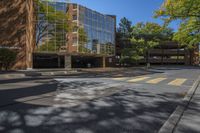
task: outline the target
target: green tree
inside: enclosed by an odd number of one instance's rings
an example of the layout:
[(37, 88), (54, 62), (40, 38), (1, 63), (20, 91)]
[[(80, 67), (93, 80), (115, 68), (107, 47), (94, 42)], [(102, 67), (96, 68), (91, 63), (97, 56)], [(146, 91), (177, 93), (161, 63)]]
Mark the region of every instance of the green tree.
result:
[(177, 41), (183, 45), (186, 45), (191, 48), (200, 42), (200, 0), (165, 0), (165, 1), (161, 7), (160, 9), (155, 12), (155, 17), (160, 17), (164, 20), (166, 25), (175, 20), (176, 20), (180, 21), (180, 25), (178, 30), (175, 34), (173, 39)]
[(14, 63), (14, 62), (16, 59), (17, 53), (9, 49), (5, 48), (0, 48), (0, 70), (4, 69), (7, 70), (9, 69), (12, 63)]
[(128, 20), (128, 19), (124, 17), (124, 18), (121, 19), (119, 25), (118, 29), (117, 27), (116, 39), (118, 40), (116, 40), (118, 44), (121, 49), (126, 47), (130, 46), (130, 42), (131, 38), (132, 28), (131, 29), (132, 25), (132, 22)]
[[(47, 7), (47, 4), (43, 1), (39, 0), (35, 0), (36, 6), (38, 10), (37, 14), (36, 31), (36, 45), (38, 46), (40, 41), (44, 39), (44, 38), (51, 37), (48, 41), (41, 45), (46, 45), (44, 46), (39, 46), (39, 50), (46, 50), (43, 48), (47, 48), (49, 52), (50, 51), (54, 51), (59, 49), (61, 45), (65, 44), (66, 43), (62, 41), (67, 39), (68, 38), (62, 35), (65, 34), (71, 30), (72, 28), (72, 27), (69, 23), (69, 14), (65, 13), (64, 11), (60, 11), (56, 10), (53, 6), (49, 5)], [(55, 43), (57, 42), (61, 42), (59, 43)], [(62, 43), (64, 44), (61, 44)], [(56, 44), (56, 47), (55, 45)]]
[(125, 64), (133, 64), (137, 62), (140, 58), (140, 55), (138, 51), (137, 52), (138, 49), (134, 47), (128, 47), (130, 48), (126, 48), (122, 50), (122, 54), (120, 59), (120, 63)]
[[(129, 58), (129, 60), (134, 60), (133, 62), (138, 60), (142, 57), (140, 56), (145, 56), (146, 58), (146, 62), (148, 63), (149, 56), (149, 52), (148, 51), (158, 45), (166, 41), (171, 41), (173, 34), (173, 30), (169, 28), (163, 27), (158, 24), (149, 22), (145, 23), (138, 23), (132, 27), (131, 43), (131, 47), (124, 50), (122, 54), (126, 59)], [(132, 53), (132, 56), (130, 56), (130, 53)]]
[(88, 41), (87, 33), (85, 32), (84, 28), (80, 28), (78, 29), (79, 39), (79, 52), (86, 53), (90, 52), (90, 51), (86, 46), (86, 45)]
[(142, 22), (136, 24), (136, 25), (132, 27), (132, 37), (134, 37), (136, 39), (144, 39), (146, 41), (154, 41), (158, 42), (171, 40), (173, 36), (173, 29), (161, 26), (159, 24), (155, 23), (148, 22), (146, 23), (140, 23)]

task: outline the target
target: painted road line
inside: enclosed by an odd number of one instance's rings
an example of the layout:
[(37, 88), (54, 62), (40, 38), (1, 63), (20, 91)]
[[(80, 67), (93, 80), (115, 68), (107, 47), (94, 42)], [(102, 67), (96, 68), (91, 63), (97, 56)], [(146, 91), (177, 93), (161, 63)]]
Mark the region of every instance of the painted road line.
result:
[(168, 79), (166, 78), (155, 78), (157, 79), (153, 79), (146, 82), (147, 83), (152, 84), (156, 84), (162, 81)]
[(181, 86), (187, 79), (182, 78), (178, 78), (168, 83), (168, 85), (179, 86)]
[(151, 78), (149, 77), (137, 77), (139, 78), (135, 78), (127, 81), (128, 82), (137, 82)]

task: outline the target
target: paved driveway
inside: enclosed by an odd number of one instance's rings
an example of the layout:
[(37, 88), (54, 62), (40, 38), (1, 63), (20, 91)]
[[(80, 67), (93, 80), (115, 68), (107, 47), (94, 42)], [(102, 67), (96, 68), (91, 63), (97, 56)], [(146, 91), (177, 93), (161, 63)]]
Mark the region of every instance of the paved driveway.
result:
[(142, 75), (142, 71), (129, 70), (121, 72), (96, 74), (81, 75), (68, 77), (42, 78), (30, 78), (18, 80), (8, 84), (8, 82), (0, 82), (0, 100), (2, 101), (0, 105), (0, 132), (9, 133), (93, 133), (156, 133), (174, 110), (186, 93), (200, 73), (200, 70), (196, 68), (175, 68), (158, 68), (155, 70), (164, 73), (143, 73), (146, 75)]

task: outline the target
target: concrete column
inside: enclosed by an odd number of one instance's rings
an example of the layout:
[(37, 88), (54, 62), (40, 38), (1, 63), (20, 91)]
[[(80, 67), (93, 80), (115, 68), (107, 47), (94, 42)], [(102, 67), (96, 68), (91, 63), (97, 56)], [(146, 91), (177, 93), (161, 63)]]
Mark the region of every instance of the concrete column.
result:
[(65, 68), (67, 69), (71, 69), (72, 67), (72, 59), (70, 55), (66, 55), (65, 58)]
[(161, 63), (163, 66), (164, 62), (164, 49), (162, 47), (162, 52)]
[(58, 58), (58, 68), (62, 67), (61, 66), (61, 61), (60, 56), (56, 57)]
[(185, 54), (184, 59), (185, 61), (185, 65), (190, 65), (190, 53), (188, 49), (185, 49)]
[(179, 64), (179, 47), (178, 45), (177, 52), (177, 57), (176, 64)]

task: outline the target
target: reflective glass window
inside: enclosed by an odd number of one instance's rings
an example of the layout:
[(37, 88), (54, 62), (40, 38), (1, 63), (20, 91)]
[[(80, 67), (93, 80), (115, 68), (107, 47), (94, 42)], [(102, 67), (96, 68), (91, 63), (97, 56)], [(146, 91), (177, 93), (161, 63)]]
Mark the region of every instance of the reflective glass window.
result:
[(77, 9), (77, 4), (73, 4), (73, 9)]
[(73, 20), (77, 20), (77, 15), (73, 15)]

